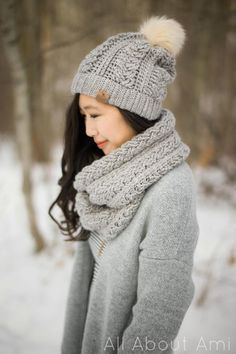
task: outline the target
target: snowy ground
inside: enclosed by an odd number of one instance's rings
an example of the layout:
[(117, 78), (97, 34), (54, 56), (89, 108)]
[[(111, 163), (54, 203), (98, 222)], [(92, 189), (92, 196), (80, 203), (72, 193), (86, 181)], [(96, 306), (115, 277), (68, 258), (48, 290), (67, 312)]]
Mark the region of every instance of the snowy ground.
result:
[[(0, 272), (1, 276), (0, 291), (0, 354), (59, 354), (62, 332), (66, 299), (73, 262), (73, 253), (75, 244), (64, 242), (62, 238), (47, 215), (47, 210), (50, 203), (56, 195), (57, 188), (55, 184), (59, 174), (59, 166), (35, 167), (33, 173), (35, 189), (34, 197), (40, 228), (49, 246), (46, 252), (39, 255), (33, 253), (33, 242), (29, 233), (25, 209), (21, 189), (21, 170), (11, 144), (5, 143), (0, 146), (0, 162), (1, 166), (0, 183), (0, 203), (1, 209), (0, 236)], [(204, 179), (213, 184), (216, 191), (223, 187), (225, 182), (224, 174), (219, 170), (202, 171), (198, 169), (193, 169), (199, 186), (198, 199), (198, 217), (200, 228), (200, 235), (195, 256), (194, 279), (196, 289), (193, 301), (186, 315), (175, 344), (178, 353), (236, 353), (235, 321), (236, 307), (236, 263), (229, 262), (230, 250), (236, 247), (236, 220), (235, 216), (236, 202), (236, 186), (225, 186), (230, 203), (223, 198), (206, 196), (199, 183)], [(202, 305), (198, 305), (198, 301), (203, 291), (207, 286), (209, 289)]]

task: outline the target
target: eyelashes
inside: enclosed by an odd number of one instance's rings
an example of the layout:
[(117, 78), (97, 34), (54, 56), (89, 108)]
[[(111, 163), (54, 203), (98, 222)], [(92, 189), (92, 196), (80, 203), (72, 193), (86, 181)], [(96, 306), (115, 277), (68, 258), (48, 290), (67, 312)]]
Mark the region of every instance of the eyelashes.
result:
[[(90, 115), (91, 118), (95, 118), (99, 117), (99, 115)], [(86, 119), (86, 116), (83, 114), (80, 115), (85, 119)]]

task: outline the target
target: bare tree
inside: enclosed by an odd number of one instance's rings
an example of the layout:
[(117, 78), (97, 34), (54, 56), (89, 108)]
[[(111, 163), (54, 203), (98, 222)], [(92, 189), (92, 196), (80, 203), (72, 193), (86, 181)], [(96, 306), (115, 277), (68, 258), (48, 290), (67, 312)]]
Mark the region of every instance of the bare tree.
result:
[(0, 16), (1, 30), (4, 47), (10, 66), (13, 83), (13, 92), (16, 135), (16, 142), (20, 159), (22, 163), (23, 183), (23, 188), (31, 233), (35, 242), (35, 252), (39, 252), (45, 247), (45, 243), (36, 222), (35, 211), (32, 198), (32, 180), (31, 176), (32, 164), (32, 154), (31, 117), (30, 88), (23, 56), (20, 44), (20, 30), (17, 20), (16, 1), (11, 0), (0, 1)]

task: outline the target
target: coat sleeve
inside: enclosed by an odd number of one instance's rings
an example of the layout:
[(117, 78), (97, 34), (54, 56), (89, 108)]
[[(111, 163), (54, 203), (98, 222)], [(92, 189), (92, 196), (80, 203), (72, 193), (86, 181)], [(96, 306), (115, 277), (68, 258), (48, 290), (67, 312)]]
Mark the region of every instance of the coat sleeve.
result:
[(186, 180), (177, 181), (162, 188), (153, 189), (152, 197), (147, 219), (145, 236), (140, 243), (139, 266), (137, 285), (137, 300), (132, 309), (132, 313), (127, 326), (123, 332), (120, 345), (117, 353), (155, 353), (170, 353), (184, 317), (191, 303), (194, 293), (194, 285), (192, 279), (193, 256), (199, 233), (199, 228), (196, 215), (195, 190), (192, 180), (187, 178)]
[(61, 354), (77, 354), (81, 352), (83, 333), (86, 316), (88, 299), (93, 267), (93, 258), (87, 241), (78, 241), (72, 272), (66, 305), (65, 320), (64, 324), (63, 337), (61, 345)]

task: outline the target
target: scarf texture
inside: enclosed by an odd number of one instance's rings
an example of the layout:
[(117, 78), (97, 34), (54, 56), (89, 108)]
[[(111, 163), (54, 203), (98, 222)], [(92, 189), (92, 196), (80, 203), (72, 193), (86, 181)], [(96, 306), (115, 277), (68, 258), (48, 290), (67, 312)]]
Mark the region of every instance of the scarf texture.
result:
[(182, 142), (178, 133), (175, 129), (176, 119), (172, 112), (166, 109), (162, 109), (160, 116), (160, 120), (143, 132), (138, 134), (107, 155), (105, 155), (86, 166), (76, 175), (73, 185), (77, 192), (75, 202), (75, 206), (80, 218), (80, 224), (84, 229), (97, 232), (106, 240), (110, 240), (116, 237), (122, 230), (126, 228), (135, 214), (145, 193), (146, 189), (159, 180), (169, 171), (183, 162), (191, 152), (189, 146)]

